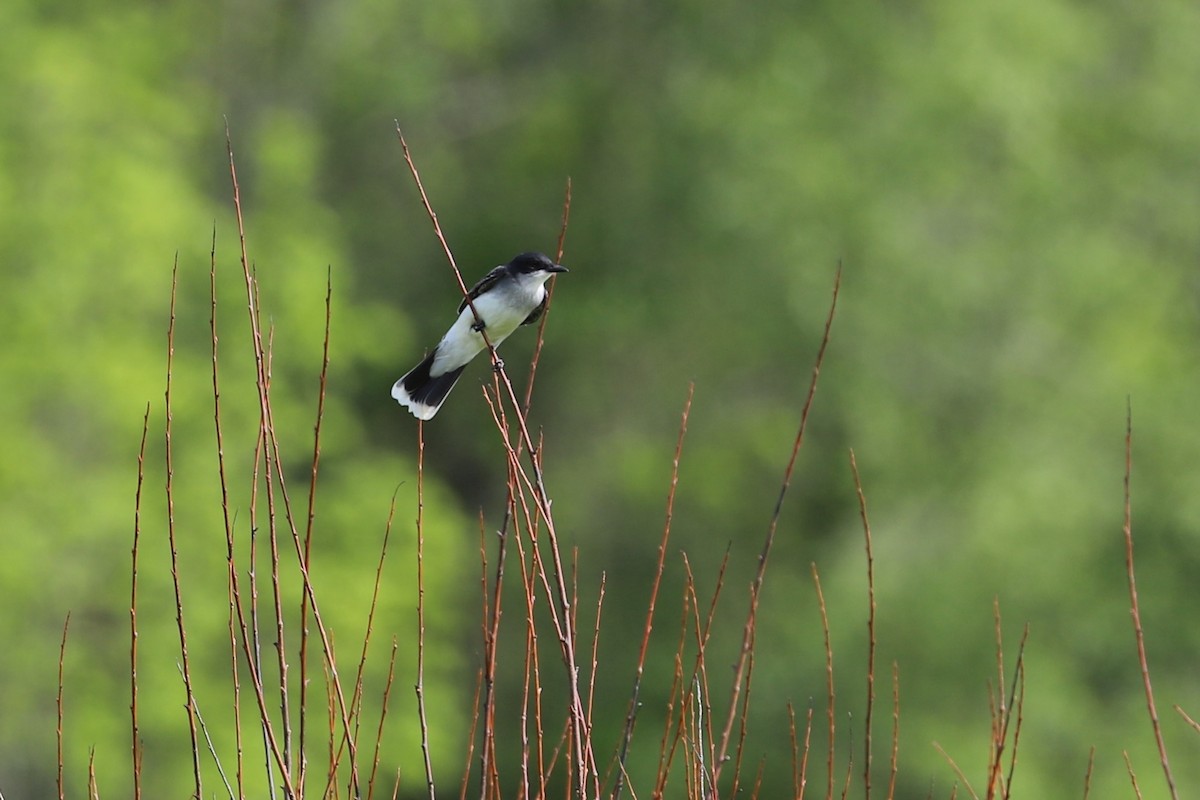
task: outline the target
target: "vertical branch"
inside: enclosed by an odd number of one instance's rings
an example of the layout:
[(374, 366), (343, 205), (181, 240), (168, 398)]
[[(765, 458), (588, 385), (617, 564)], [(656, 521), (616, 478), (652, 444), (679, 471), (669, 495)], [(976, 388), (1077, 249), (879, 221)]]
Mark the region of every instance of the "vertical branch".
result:
[[(251, 529), (250, 558), (251, 612), (248, 624), (239, 602), (237, 610), (242, 637), (242, 644), (250, 669), (266, 751), (268, 772), (272, 758), (279, 767), (286, 797), (290, 800), (298, 797), (290, 768), (290, 731), (284, 723), (284, 741), (281, 748), (266, 702), (259, 645), (259, 627), (257, 613), (257, 579), (255, 573), (257, 518), (258, 467), (264, 456), (268, 465), (268, 492), (271, 488), (270, 463), (272, 450), (268, 381), (268, 376), (258, 311), (257, 289), (251, 270), (246, 243), (239, 185), (230, 133), (226, 126), (226, 141), (235, 215), (238, 231), (243, 277), (246, 285), (247, 303), (256, 368), (256, 379), (260, 409), (260, 433), (256, 448), (250, 503)], [(314, 603), (313, 609), (330, 669), (336, 683), (336, 670), (333, 663), (331, 646), (325, 637)], [(233, 559), (232, 534), (227, 513), (226, 522), (230, 559), (230, 570), (235, 580), (233, 591), (237, 591)], [(311, 593), (307, 572), (301, 563), (305, 591)], [(214, 396), (216, 393), (215, 346), (216, 337), (214, 325)], [(274, 515), (272, 506), (270, 527), (274, 532)], [(274, 792), (274, 780), (270, 783)]]
[[(362, 718), (363, 687), (368, 653), (374, 630), (374, 622), (382, 580), (382, 575), (395, 511), (397, 488), (392, 497), (375, 574), (371, 597), (350, 706), (354, 727), (350, 742), (356, 749)], [(334, 763), (339, 763), (348, 742), (343, 738), (338, 748)], [(379, 741), (376, 740), (376, 759), (372, 772), (372, 781), (377, 766)], [(379, 735), (382, 735), (382, 715), (385, 709), (381, 709)], [(395, 656), (395, 643), (393, 643), (393, 660)], [(301, 714), (305, 713), (302, 706)]]
[(390, 700), (390, 694), (395, 674), (395, 665), (398, 648), (397, 640), (393, 637), (386, 680), (380, 703), (380, 717), (376, 733), (376, 740), (371, 769), (368, 780), (367, 789), (367, 800), (371, 800), (374, 795), (376, 775), (380, 761), (384, 727)]
[(875, 650), (876, 646), (875, 625), (876, 604), (874, 578), (872, 541), (865, 497), (853, 449), (850, 449), (850, 463), (859, 504), (865, 539), (868, 590), (868, 640), (867, 691), (865, 715), (864, 778), (864, 795), (866, 800), (870, 800), (871, 790), (872, 744), (872, 718), (875, 695)]
[(99, 800), (98, 784), (95, 769), (95, 748), (94, 746), (89, 749), (88, 774), (88, 796), (89, 800)]
[[(270, 550), (270, 568), (272, 611), (275, 625), (274, 647), (278, 674), (278, 700), (282, 737), (283, 769), (291, 774), (294, 783), (298, 772), (294, 767), (293, 730), (290, 707), (290, 667), (285, 637), (284, 599), (281, 583), (278, 518), (275, 496), (276, 478), (278, 476), (286, 510), (286, 491), (282, 486), (282, 468), (276, 444), (270, 405), (270, 387), (272, 376), (274, 329), (272, 325), (268, 330), (267, 346), (263, 362), (264, 370), (259, 376), (259, 388), (262, 412), (259, 420), (260, 434), (264, 443), (265, 482), (268, 511), (268, 538)], [(256, 325), (259, 310), (257, 279), (252, 279), (248, 285), (254, 290), (251, 299)], [(306, 572), (301, 563), (302, 575)]]
[[(663, 794), (675, 752), (684, 733), (684, 714), (692, 700), (693, 687), (697, 675), (706, 675), (706, 649), (712, 629), (718, 600), (724, 586), (724, 579), (729, 559), (728, 547), (719, 566), (716, 582), (704, 622), (698, 621), (699, 602), (695, 589), (695, 580), (686, 553), (682, 553), (685, 580), (683, 618), (680, 624), (680, 637), (675, 656), (675, 673), (666, 715), (666, 726), (660, 746), (659, 771), (654, 796), (658, 797)], [(684, 677), (682, 664), (688, 627), (689, 608), (696, 617), (696, 631), (697, 649), (690, 676)], [(674, 701), (679, 696), (680, 712), (674, 734), (671, 738)], [(716, 787), (715, 773), (708, 783)], [(710, 754), (716, 752), (710, 743)], [(716, 761), (716, 756), (711, 754), (711, 760)], [(710, 705), (708, 716), (712, 717)]]
[[(545, 307), (538, 324), (537, 334), (527, 382), (522, 413), (527, 417), (530, 410), (535, 379), (544, 343), (544, 334), (553, 298), (556, 279), (552, 276), (546, 288), (547, 292)], [(568, 176), (566, 183), (560, 230), (556, 251), (555, 263), (561, 263), (564, 255), (564, 246), (569, 218), (572, 193), (572, 182)]]
[(811, 567), (822, 624), (826, 661), (827, 693), (828, 753), (828, 780), (826, 797), (832, 798), (834, 786), (835, 728), (835, 691), (833, 661), (833, 656), (827, 610), (816, 565), (814, 562)]
[(1137, 800), (1143, 800), (1143, 796), (1141, 792), (1135, 772), (1129, 756), (1128, 751), (1123, 751), (1123, 755), (1128, 775), (1129, 775), (1134, 793)]
[(171, 398), (178, 257), (173, 268), (170, 307), (170, 317), (167, 334), (167, 355), (165, 401), (165, 451), (167, 518), (168, 538), (177, 625), (180, 643), (181, 662), (192, 751), (192, 765), (194, 780), (194, 797), (198, 800), (203, 797), (195, 700), (192, 687), (184, 618), (181, 586), (178, 567), (178, 553), (175, 534), (174, 513), (172, 426), (172, 409)]
[[(545, 526), (550, 550), (554, 584), (552, 593), (555, 603), (553, 610), (562, 660), (567, 673), (572, 735), (571, 739), (576, 795), (581, 798), (586, 795), (589, 778), (594, 774), (594, 757), (591, 751), (590, 730), (579, 685), (579, 669), (576, 654), (576, 639), (571, 599), (551, 509), (551, 502), (546, 489), (539, 455), (528, 429), (527, 421), (507, 373), (485, 331), (480, 333), (488, 350), (498, 388), (502, 385), (517, 421), (522, 442), (527, 453), (532, 474), (532, 487), (538, 510)], [(397, 133), (404, 156), (436, 235), (447, 257), (465, 301), (477, 322), (481, 321), (426, 193), (406, 142), (397, 123)], [(517, 461), (518, 454), (505, 439), (506, 452), (510, 460)]]
[(587, 704), (587, 718), (591, 720), (594, 707), (594, 692), (598, 669), (598, 651), (601, 623), (601, 615), (605, 591), (606, 573), (601, 572), (593, 634)]
[(793, 787), (794, 795), (798, 800), (803, 797), (803, 788), (801, 784), (799, 767), (800, 753), (797, 733), (795, 709), (790, 699), (787, 704), (789, 727), (789, 739), (791, 747)]
[(1085, 772), (1084, 781), (1083, 800), (1089, 800), (1091, 781), (1093, 772), (1095, 751), (1095, 745), (1090, 748), (1087, 768)]
[(1132, 419), (1131, 404), (1127, 401), (1127, 421), (1125, 441), (1124, 512), (1123, 532), (1125, 541), (1126, 565), (1132, 619), (1135, 633), (1136, 645), (1148, 710), (1163, 772), (1172, 798), (1178, 800), (1178, 795), (1170, 765), (1153, 694), (1139, 606), (1135, 577), (1131, 506), (1132, 441)]
[[(317, 406), (314, 430), (307, 513), (307, 521), (303, 545), (302, 568), (306, 574), (311, 566), (311, 548), (315, 514), (315, 503), (320, 457), (320, 439), (324, 410), (329, 362), (329, 348), (331, 324), (331, 307), (332, 285), (331, 270), (327, 270), (327, 282), (325, 302), (325, 324)], [(298, 776), (296, 783), (302, 795), (305, 782), (307, 762), (303, 755), (305, 751), (308, 678), (308, 635), (309, 597), (306, 591), (301, 595), (300, 618), (300, 637), (298, 657), (300, 674), (298, 751), (301, 755)], [(364, 640), (364, 656), (366, 647)]]
[(416, 691), (421, 732), (421, 741), (427, 787), (430, 800), (435, 800), (435, 787), (430, 752), (428, 723), (425, 709), (423, 679), (424, 669), (424, 635), (425, 629), (424, 612), (423, 531), (423, 458), (424, 452), (423, 421), (418, 419), (417, 472), (417, 513), (416, 522), (417, 544), (417, 580), (418, 594), (417, 611), (418, 633)]
[[(275, 574), (278, 563), (274, 486), (277, 481), (280, 490), (287, 527), (295, 553), (302, 584), (320, 640), (339, 719), (342, 739), (349, 752), (350, 780), (353, 790), (357, 794), (359, 785), (357, 754), (351, 735), (352, 727), (349, 708), (337, 669), (335, 652), (330, 634), (323, 622), (315, 592), (304, 557), (303, 545), (293, 512), (286, 484), (279, 444), (274, 432), (270, 395), (269, 347), (264, 347), (259, 312), (258, 290), (247, 252), (239, 187), (231, 139), (227, 127), (226, 140), (235, 211), (241, 248), (241, 259), (255, 359), (260, 410), (260, 441), (266, 461), (266, 479), (272, 552), (273, 590), (277, 581)], [(282, 710), (283, 747), (271, 740), (270, 749), (286, 774), (285, 787), (289, 797), (295, 797), (295, 776), (291, 774), (292, 732), (287, 717), (287, 703), (283, 701)], [(281, 613), (278, 601), (276, 607), (281, 694), (285, 697), (286, 667), (281, 628), (278, 624)], [(260, 714), (265, 728), (269, 728), (269, 713), (260, 702)], [(275, 735), (269, 730), (263, 730), (270, 740)]]
[(894, 660), (892, 667), (893, 689), (893, 717), (892, 740), (889, 770), (889, 785), (887, 800), (894, 800), (898, 766), (899, 733), (900, 713), (899, 676), (898, 665)]
[[(244, 638), (245, 628), (235, 556), (234, 531), (229, 504), (228, 482), (225, 469), (220, 405), (219, 362), (217, 316), (216, 262), (215, 253), (216, 231), (214, 226), (210, 256), (210, 326), (212, 351), (212, 393), (214, 404), (214, 423), (223, 520), (227, 551), (227, 587), (229, 607), (228, 625), (230, 640), (230, 671), (232, 683), (234, 728), (236, 759), (235, 767), (239, 798), (244, 798), (244, 750), (240, 698), (240, 684), (238, 658), (238, 629), (240, 624)], [(254, 675), (255, 665), (251, 664), (251, 670)], [(270, 769), (269, 759), (266, 766)]]
[(64, 673), (65, 651), (70, 618), (69, 611), (65, 618), (58, 662), (58, 686), (56, 704), (57, 717), (56, 730), (57, 758), (57, 784), (59, 800), (65, 800), (63, 775), (64, 761), (63, 730), (64, 708), (63, 698), (64, 690)]
[(820, 370), (829, 340), (840, 288), (841, 268), (840, 263), (835, 278), (830, 307), (814, 366), (807, 396), (802, 408), (799, 426), (763, 547), (758, 558), (758, 567), (750, 589), (750, 605), (743, 631), (742, 645), (734, 670), (734, 677), (725, 725), (722, 733), (717, 762), (714, 767), (714, 784), (718, 777), (726, 756), (745, 676), (746, 665), (752, 643), (757, 610), (766, 567), (782, 508), (789, 486), (797, 456), (802, 444), (808, 417), (815, 396)]
[[(748, 731), (749, 703), (750, 705), (753, 672), (755, 657), (752, 638), (747, 666), (741, 710), (739, 714), (739, 734), (734, 757), (734, 770), (730, 795), (735, 798), (738, 794), (744, 749)], [(716, 786), (715, 779), (712, 786)]]
[[(684, 718), (689, 700), (688, 678), (684, 674), (683, 661), (686, 647), (690, 608), (695, 601), (694, 580), (685, 553), (682, 553), (685, 583), (678, 639), (674, 657), (674, 671), (664, 716), (664, 729), (661, 737), (657, 776), (651, 797), (663, 798), (673, 762), (684, 728)], [(678, 718), (675, 712), (676, 702), (679, 706)], [(625, 766), (619, 765), (623, 771)]]
[(626, 760), (640, 705), (640, 689), (657, 600), (664, 568), (666, 550), (671, 528), (682, 448), (687, 429), (687, 424), (694, 392), (694, 383), (689, 383), (688, 393), (683, 410), (672, 465), (672, 472), (668, 491), (664, 527), (658, 550), (658, 558), (654, 574), (635, 674), (633, 688), (627, 711), (623, 736), (619, 751), (618, 768), (612, 793), (612, 800), (619, 800), (624, 784)]
[[(483, 599), (482, 633), (484, 644), (484, 664), (480, 676), (483, 703), (481, 708), (476, 706), (483, 723), (480, 769), (480, 798), (487, 798), (495, 754), (495, 692), (496, 664), (502, 604), (502, 588), (511, 526), (516, 536), (516, 516), (515, 499), (519, 490), (515, 469), (510, 462), (506, 462), (506, 495), (504, 517), (497, 535), (499, 546), (490, 609), (488, 599), (486, 542), (484, 534), (485, 526), (482, 509), (480, 513), (480, 555), (483, 568), (481, 575), (481, 595)], [(508, 431), (504, 417), (503, 406), (493, 402), (486, 389), (483, 394), (498, 428), (507, 439)], [(464, 775), (463, 793), (465, 797), (465, 782), (468, 775)], [(473, 747), (474, 736), (470, 739)]]
[(138, 717), (137, 650), (138, 635), (137, 616), (138, 557), (141, 525), (141, 496), (144, 480), (144, 467), (150, 406), (148, 402), (144, 417), (143, 428), (138, 457), (137, 482), (135, 496), (134, 528), (131, 555), (130, 632), (130, 711), (131, 733), (131, 763), (134, 800), (141, 800), (141, 773), (142, 753)]
[(1010, 697), (1010, 713), (1016, 714), (1009, 765), (1004, 787), (1004, 800), (1010, 799), (1013, 777), (1017, 760), (1020, 734), (1023, 720), (1023, 706), (1025, 694), (1025, 671), (1023, 655), (1029, 632), (1028, 622), (1025, 626), (1019, 647), (1018, 654)]

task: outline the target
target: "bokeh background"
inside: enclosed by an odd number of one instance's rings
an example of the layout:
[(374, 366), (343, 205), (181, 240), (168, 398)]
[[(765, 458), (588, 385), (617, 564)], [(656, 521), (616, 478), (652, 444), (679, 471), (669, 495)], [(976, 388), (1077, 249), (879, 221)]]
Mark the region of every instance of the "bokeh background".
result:
[[(711, 590), (722, 553), (732, 554), (712, 664), (732, 662), (750, 579), (794, 434), (838, 263), (844, 268), (841, 302), (810, 425), (768, 573), (760, 620), (748, 764), (764, 758), (766, 797), (790, 787), (786, 702), (823, 709), (824, 657), (809, 564), (823, 573), (839, 682), (840, 752), (860, 751), (866, 607), (864, 553), (847, 452), (856, 451), (875, 533), (881, 699), (875, 740), (888, 738), (887, 673), (896, 661), (901, 681), (900, 797), (948, 796), (956, 777), (932, 744), (939, 741), (982, 790), (994, 661), (993, 600), (999, 600), (1009, 659), (1027, 622), (1027, 696), (1015, 788), (1026, 797), (1081, 797), (1089, 749), (1096, 747), (1091, 798), (1130, 797), (1126, 750), (1146, 797), (1164, 797), (1129, 622), (1121, 525), (1126, 401), (1134, 422), (1133, 506), (1143, 617), (1165, 736), (1184, 792), (1200, 787), (1200, 739), (1170, 707), (1199, 713), (1197, 591), (1200, 568), (1200, 113), (1200, 8), (1190, 2), (696, 2), (164, 2), (9, 0), (0, 7), (0, 592), (0, 789), (9, 799), (53, 794), (56, 663), (66, 614), (66, 766), (69, 794), (82, 796), (92, 749), (102, 795), (128, 795), (129, 571), (138, 448), (145, 414), (151, 428), (143, 503), (139, 667), (148, 792), (182, 798), (192, 785), (167, 558), (162, 470), (166, 336), (172, 264), (179, 265), (174, 397), (176, 513), (202, 712), (216, 719), (228, 702), (223, 539), (212, 430), (208, 272), (216, 252), (233, 507), (246, 512), (256, 413), (225, 147), (226, 119), (238, 155), (249, 245), (274, 338), (276, 419), (300, 487), (310, 452), (327, 274), (333, 283), (333, 332), (314, 576), (341, 637), (358, 638), (392, 494), (400, 490), (376, 642), (400, 644), (396, 699), (383, 768), (404, 773), (406, 797), (423, 792), (413, 700), (415, 422), (388, 398), (388, 386), (439, 337), (459, 298), (400, 155), (399, 121), (468, 282), (522, 249), (554, 250), (566, 177), (573, 179), (571, 221), (534, 402), (559, 529), (578, 554), (581, 597), (607, 579), (597, 742), (616, 742), (633, 671), (683, 398), (696, 383), (655, 652), (646, 680), (641, 775), (654, 761), (686, 550), (702, 590)], [(494, 529), (503, 510), (503, 455), (478, 390), (488, 371), (474, 366), (428, 431), (429, 698), (436, 771), (457, 787), (478, 655), (479, 514)], [(524, 330), (504, 346), (508, 364), (525, 364), (535, 338)]]

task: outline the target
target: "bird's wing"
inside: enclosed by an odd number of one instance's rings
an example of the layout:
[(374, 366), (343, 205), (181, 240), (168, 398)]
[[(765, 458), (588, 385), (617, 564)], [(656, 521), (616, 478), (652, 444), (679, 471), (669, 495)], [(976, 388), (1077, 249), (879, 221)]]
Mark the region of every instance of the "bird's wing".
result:
[(538, 321), (545, 311), (548, 299), (548, 295), (542, 298), (542, 300), (526, 318), (520, 325), (529, 325)]
[[(469, 297), (473, 300), (496, 284), (499, 279), (505, 274), (506, 267), (502, 265), (496, 267), (488, 273), (471, 288), (468, 293)], [(465, 298), (458, 307), (459, 314), (466, 308), (468, 304)]]

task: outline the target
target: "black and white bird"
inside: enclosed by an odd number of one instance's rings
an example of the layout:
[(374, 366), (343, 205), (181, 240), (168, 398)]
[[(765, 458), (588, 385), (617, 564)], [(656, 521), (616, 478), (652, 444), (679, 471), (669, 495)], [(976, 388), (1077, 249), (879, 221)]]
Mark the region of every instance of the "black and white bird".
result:
[(391, 393), (398, 403), (407, 407), (418, 419), (429, 420), (436, 414), (468, 363), (486, 347), (482, 331), (493, 346), (497, 346), (520, 326), (536, 322), (544, 312), (547, 298), (545, 283), (553, 274), (569, 271), (541, 253), (530, 252), (519, 254), (506, 264), (493, 269), (468, 291), (478, 319), (465, 299), (458, 307), (459, 316), (440, 341), (421, 362), (393, 385)]

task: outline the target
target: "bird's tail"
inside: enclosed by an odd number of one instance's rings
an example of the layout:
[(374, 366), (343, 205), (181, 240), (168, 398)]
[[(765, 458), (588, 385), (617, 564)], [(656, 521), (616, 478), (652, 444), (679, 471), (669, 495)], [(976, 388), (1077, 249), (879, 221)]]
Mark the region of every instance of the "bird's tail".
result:
[(423, 361), (411, 370), (393, 385), (391, 393), (398, 403), (408, 408), (415, 417), (422, 420), (431, 419), (437, 412), (463, 372), (465, 365), (437, 376), (431, 376), (431, 368), (437, 351), (436, 347)]

